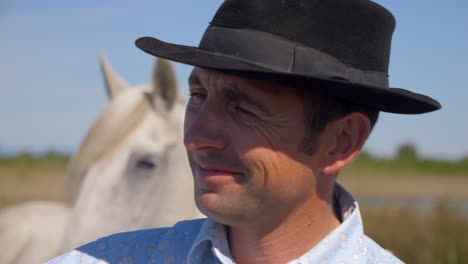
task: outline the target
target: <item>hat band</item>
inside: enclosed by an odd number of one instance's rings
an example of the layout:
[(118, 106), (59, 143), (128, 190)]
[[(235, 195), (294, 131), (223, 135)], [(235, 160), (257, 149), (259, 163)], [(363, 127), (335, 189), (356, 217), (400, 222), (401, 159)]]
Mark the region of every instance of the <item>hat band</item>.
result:
[(389, 88), (388, 77), (387, 73), (372, 71), (364, 71), (347, 66), (336, 58), (323, 52), (288, 40), (275, 35), (260, 31), (249, 29), (229, 28), (211, 25), (207, 29), (200, 43), (199, 48), (205, 51), (222, 56), (229, 57), (272, 70), (281, 73), (285, 73), (294, 74), (316, 78), (345, 80), (353, 84), (357, 84), (373, 86), (384, 88)]

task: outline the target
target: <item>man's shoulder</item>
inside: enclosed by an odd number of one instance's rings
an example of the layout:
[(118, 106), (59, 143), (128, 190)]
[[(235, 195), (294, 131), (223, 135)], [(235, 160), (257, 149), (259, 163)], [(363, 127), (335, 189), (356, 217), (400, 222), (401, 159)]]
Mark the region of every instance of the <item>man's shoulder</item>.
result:
[(185, 257), (190, 249), (193, 242), (197, 236), (205, 219), (196, 219), (192, 220), (182, 221), (177, 223), (171, 227), (160, 228), (132, 231), (114, 234), (84, 245), (63, 255), (46, 262), (48, 263), (138, 263), (150, 260), (154, 253), (162, 253), (157, 256), (164, 254), (169, 256), (167, 257), (181, 258)]
[(162, 240), (167, 239), (176, 239), (182, 237), (196, 237), (199, 231), (205, 220), (206, 219), (195, 219), (193, 220), (186, 220), (178, 222), (174, 226), (170, 227), (166, 227), (131, 231), (113, 234), (109, 236), (101, 238), (95, 241), (80, 247), (81, 248), (90, 247), (90, 245), (95, 245), (105, 243), (111, 247), (120, 246), (124, 243), (133, 243), (140, 242), (147, 243), (145, 242), (155, 243)]
[(382, 247), (376, 242), (371, 238), (367, 236), (364, 236), (365, 243), (364, 241), (363, 246), (365, 247), (361, 248), (361, 249), (369, 263), (378, 263), (395, 264), (399, 264), (404, 263), (399, 259), (389, 250)]

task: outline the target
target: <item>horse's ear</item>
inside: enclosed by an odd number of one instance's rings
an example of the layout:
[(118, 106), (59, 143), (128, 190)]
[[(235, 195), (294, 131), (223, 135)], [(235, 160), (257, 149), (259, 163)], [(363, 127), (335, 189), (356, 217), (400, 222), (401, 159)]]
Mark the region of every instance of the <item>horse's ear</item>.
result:
[(175, 76), (175, 72), (172, 65), (169, 61), (162, 59), (157, 59), (156, 64), (154, 68), (153, 75), (153, 80), (152, 84), (155, 97), (161, 98), (165, 103), (168, 110), (170, 110), (174, 104), (176, 100), (178, 95), (177, 89), (177, 81)]
[(101, 69), (105, 83), (107, 94), (109, 98), (110, 99), (114, 98), (116, 95), (128, 88), (128, 83), (123, 79), (111, 68), (104, 55), (100, 54), (99, 56), (99, 60)]

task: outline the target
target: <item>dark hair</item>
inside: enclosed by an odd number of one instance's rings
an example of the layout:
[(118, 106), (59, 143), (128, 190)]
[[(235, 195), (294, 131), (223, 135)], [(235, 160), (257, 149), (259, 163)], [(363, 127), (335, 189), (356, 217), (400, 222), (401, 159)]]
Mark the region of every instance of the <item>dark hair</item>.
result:
[(319, 95), (318, 93), (301, 91), (301, 96), (304, 106), (304, 119), (306, 131), (306, 135), (302, 145), (301, 150), (308, 154), (313, 154), (315, 151), (318, 135), (322, 132), (328, 123), (343, 117), (350, 113), (357, 112), (364, 114), (369, 120), (372, 130), (377, 122), (379, 115), (379, 111), (368, 107), (332, 97)]

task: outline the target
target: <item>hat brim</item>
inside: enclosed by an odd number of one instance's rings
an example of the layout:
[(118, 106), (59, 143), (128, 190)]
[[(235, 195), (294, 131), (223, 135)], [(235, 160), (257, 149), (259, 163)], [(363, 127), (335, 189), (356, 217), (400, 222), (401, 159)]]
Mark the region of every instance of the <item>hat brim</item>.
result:
[(370, 107), (385, 112), (401, 114), (420, 114), (434, 111), (441, 108), (440, 103), (433, 99), (425, 95), (398, 88), (387, 88), (353, 84), (346, 80), (338, 79), (327, 79), (323, 78), (276, 71), (248, 62), (242, 60), (236, 57), (219, 54), (202, 50), (196, 47), (187, 46), (168, 43), (151, 37), (143, 37), (135, 40), (135, 45), (142, 50), (154, 56), (194, 66), (213, 69), (217, 70), (250, 73), (256, 73), (260, 75), (273, 75), (286, 80), (304, 84), (306, 82), (315, 83), (307, 88), (316, 90), (323, 94), (336, 97), (341, 99)]

